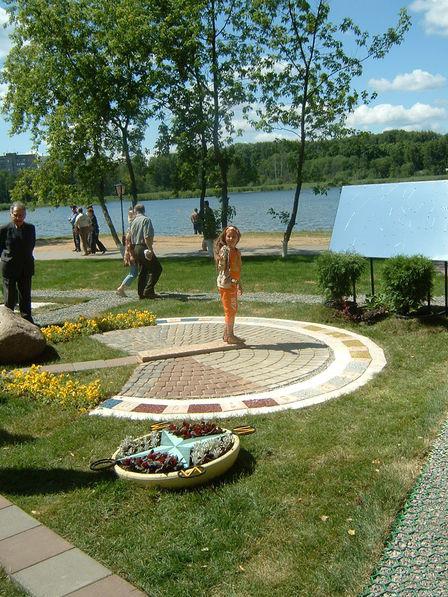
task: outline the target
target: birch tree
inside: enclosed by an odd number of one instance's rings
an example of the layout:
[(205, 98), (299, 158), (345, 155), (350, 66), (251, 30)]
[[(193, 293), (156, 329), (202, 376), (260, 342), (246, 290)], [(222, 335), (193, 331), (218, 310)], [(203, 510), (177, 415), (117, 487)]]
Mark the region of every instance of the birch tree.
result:
[(283, 240), (283, 256), (287, 257), (288, 243), (297, 219), (307, 141), (322, 138), (332, 138), (346, 133), (345, 123), (347, 116), (360, 101), (367, 103), (372, 97), (364, 90), (355, 90), (355, 80), (362, 74), (365, 61), (369, 59), (382, 59), (395, 45), (400, 44), (411, 23), (405, 10), (400, 11), (397, 24), (381, 34), (371, 35), (361, 29), (348, 17), (335, 24), (331, 19), (331, 3), (319, 0), (313, 2), (305, 0), (252, 0), (251, 13), (254, 34), (260, 59), (250, 70), (259, 94), (260, 104), (256, 110), (258, 118), (256, 125), (269, 132), (280, 130), (292, 131), (298, 136), (299, 146), (296, 163), (295, 188), (291, 211), (284, 213), (273, 212), (286, 224)]

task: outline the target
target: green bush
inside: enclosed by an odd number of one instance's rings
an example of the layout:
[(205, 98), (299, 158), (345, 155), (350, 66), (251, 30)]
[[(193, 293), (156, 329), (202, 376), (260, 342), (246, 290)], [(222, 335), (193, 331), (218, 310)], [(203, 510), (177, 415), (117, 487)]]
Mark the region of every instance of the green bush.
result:
[(400, 255), (386, 260), (383, 272), (385, 294), (389, 303), (394, 311), (400, 314), (407, 314), (412, 309), (416, 309), (430, 296), (432, 291), (435, 272), (433, 263), (428, 259), (420, 255), (407, 257), (407, 256)]
[(346, 297), (352, 294), (353, 290), (353, 286), (359, 279), (366, 266), (366, 261), (362, 256), (356, 253), (342, 252), (333, 252), (329, 251), (321, 254), (317, 260), (318, 276), (318, 284), (319, 288), (324, 295), (326, 299), (335, 302), (340, 302)]

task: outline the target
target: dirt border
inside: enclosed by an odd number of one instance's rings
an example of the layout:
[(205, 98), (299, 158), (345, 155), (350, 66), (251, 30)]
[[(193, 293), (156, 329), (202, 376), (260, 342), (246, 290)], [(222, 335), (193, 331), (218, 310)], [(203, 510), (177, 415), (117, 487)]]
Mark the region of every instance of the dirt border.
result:
[[(204, 254), (201, 250), (202, 237), (195, 235), (189, 236), (156, 236), (154, 246), (156, 253), (160, 256), (178, 256), (182, 255), (191, 256)], [(256, 233), (243, 234), (240, 244), (242, 254), (281, 254), (282, 233)], [(73, 252), (73, 240), (69, 238), (58, 238), (54, 239), (38, 239), (34, 253), (37, 260), (60, 259), (77, 259), (84, 256), (80, 253)], [(328, 248), (331, 233), (321, 232), (314, 233), (297, 233), (290, 239), (289, 248), (291, 252), (305, 251), (312, 252), (319, 252)], [(101, 238), (108, 250), (104, 256), (100, 254), (93, 256), (83, 257), (89, 259), (104, 258), (121, 258), (119, 250), (115, 247), (112, 237), (102, 236)]]

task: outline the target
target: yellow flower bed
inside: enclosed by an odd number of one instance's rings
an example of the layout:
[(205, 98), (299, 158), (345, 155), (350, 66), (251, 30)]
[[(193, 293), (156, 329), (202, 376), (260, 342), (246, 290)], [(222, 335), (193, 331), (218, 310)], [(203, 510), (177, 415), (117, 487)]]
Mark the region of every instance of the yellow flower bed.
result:
[(140, 311), (136, 309), (130, 309), (124, 313), (108, 314), (91, 319), (82, 316), (75, 322), (66, 322), (62, 325), (53, 325), (40, 328), (48, 342), (56, 343), (70, 341), (82, 335), (89, 335), (113, 330), (134, 328), (155, 325), (156, 317), (153, 313), (147, 310)]
[(23, 370), (1, 371), (0, 389), (9, 395), (20, 398), (31, 398), (46, 403), (56, 402), (63, 406), (75, 406), (81, 412), (85, 412), (98, 404), (102, 398), (99, 379), (87, 384), (81, 384), (68, 375), (57, 375), (44, 371), (38, 366), (32, 365), (29, 370)]

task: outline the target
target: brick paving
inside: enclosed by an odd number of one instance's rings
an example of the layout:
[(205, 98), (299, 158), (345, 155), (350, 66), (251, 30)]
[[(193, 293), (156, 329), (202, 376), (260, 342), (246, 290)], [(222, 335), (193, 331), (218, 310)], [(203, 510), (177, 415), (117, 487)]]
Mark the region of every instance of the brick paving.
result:
[[(220, 350), (219, 345), (223, 327), (222, 318), (216, 317), (159, 320), (157, 326), (127, 330), (118, 330), (95, 336), (97, 340), (115, 348), (123, 349), (135, 356), (147, 355), (149, 347), (152, 360), (138, 365), (119, 393), (100, 404), (91, 414), (134, 418), (173, 419), (189, 416), (193, 418), (209, 418), (264, 413), (287, 408), (299, 408), (318, 403), (351, 391), (368, 380), (386, 364), (383, 353), (373, 342), (359, 335), (329, 326), (289, 321), (257, 318), (239, 318), (236, 332), (246, 339), (246, 344)], [(171, 354), (177, 345), (180, 354)]]
[[(191, 398), (211, 398), (255, 393), (280, 387), (305, 379), (322, 369), (332, 358), (332, 353), (328, 346), (321, 342), (311, 342), (308, 336), (281, 330), (269, 330), (269, 338), (265, 329), (258, 329), (254, 326), (240, 325), (239, 332), (247, 339), (247, 347), (232, 351), (208, 352), (189, 357), (173, 358), (150, 362), (139, 366), (119, 393), (123, 396), (132, 396), (142, 398), (178, 399)], [(134, 353), (150, 345), (154, 348), (163, 344), (184, 346), (197, 345), (202, 341), (206, 351), (207, 342), (219, 338), (222, 332), (222, 323), (196, 323), (191, 325), (179, 324), (163, 328), (148, 328), (135, 335), (132, 330), (122, 330), (105, 334), (96, 338), (114, 347), (126, 345)]]

